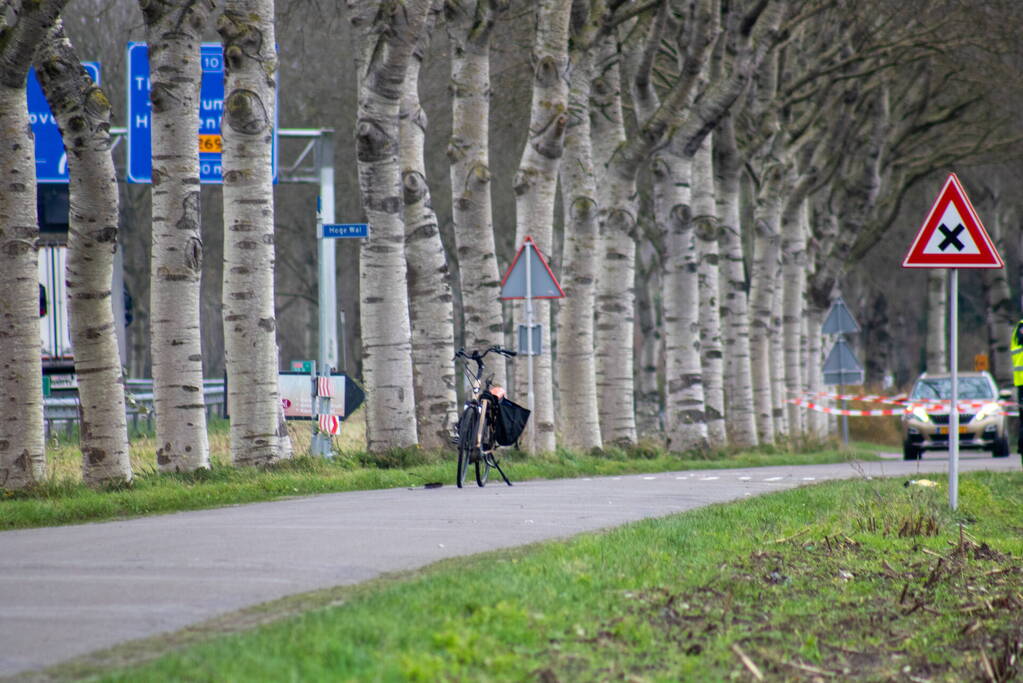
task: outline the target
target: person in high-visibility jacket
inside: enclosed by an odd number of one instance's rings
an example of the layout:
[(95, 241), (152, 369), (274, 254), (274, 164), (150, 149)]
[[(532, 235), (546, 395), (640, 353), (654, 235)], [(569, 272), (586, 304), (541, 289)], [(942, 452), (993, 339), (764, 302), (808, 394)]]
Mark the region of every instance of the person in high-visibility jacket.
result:
[(1013, 369), (1013, 383), (1017, 390), (1017, 409), (1020, 414), (1019, 423), (1018, 452), (1023, 457), (1023, 319), (1021, 319), (1014, 328), (1011, 340), (1010, 347)]

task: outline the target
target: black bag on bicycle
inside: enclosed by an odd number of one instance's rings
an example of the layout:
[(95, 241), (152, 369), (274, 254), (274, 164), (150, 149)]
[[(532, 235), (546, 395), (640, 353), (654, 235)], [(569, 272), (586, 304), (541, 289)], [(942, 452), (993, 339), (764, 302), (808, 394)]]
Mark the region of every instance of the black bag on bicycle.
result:
[(530, 411), (503, 396), (497, 404), (497, 418), (495, 427), (495, 439), (498, 444), (504, 446), (511, 446), (516, 444), (525, 428), (530, 415)]

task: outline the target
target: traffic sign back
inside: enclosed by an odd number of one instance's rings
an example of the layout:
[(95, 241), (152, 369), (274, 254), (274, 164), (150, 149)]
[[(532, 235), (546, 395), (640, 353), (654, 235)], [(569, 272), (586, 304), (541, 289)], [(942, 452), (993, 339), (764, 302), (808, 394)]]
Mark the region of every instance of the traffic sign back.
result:
[(953, 172), (947, 179), (902, 264), (904, 268), (1003, 268), (1004, 264), (958, 179)]
[(529, 293), (532, 298), (541, 298), (550, 299), (563, 298), (565, 294), (549, 266), (540, 253), (531, 237), (527, 236), (512, 262), (502, 281), (500, 299), (524, 299), (527, 295), (527, 262), (529, 266)]

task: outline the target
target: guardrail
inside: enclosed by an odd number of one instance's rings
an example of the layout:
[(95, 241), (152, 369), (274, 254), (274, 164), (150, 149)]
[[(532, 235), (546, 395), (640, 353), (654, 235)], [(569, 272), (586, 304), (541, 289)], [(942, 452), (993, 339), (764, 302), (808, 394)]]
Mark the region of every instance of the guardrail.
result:
[[(126, 403), (125, 407), (130, 431), (136, 431), (143, 428), (151, 432), (154, 428), (154, 413), (152, 379), (126, 379), (125, 383)], [(44, 413), (45, 433), (47, 438), (56, 435), (60, 429), (67, 435), (71, 435), (74, 427), (79, 421), (79, 398), (75, 397), (44, 397)], [(226, 416), (226, 392), (223, 379), (206, 379), (204, 383), (204, 395), (207, 417), (215, 415), (221, 417)]]

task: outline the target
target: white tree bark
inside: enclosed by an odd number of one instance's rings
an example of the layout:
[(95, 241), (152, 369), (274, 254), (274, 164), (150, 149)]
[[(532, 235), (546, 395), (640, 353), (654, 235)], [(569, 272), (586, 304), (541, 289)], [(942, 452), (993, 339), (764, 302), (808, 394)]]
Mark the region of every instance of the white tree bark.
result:
[(450, 435), (458, 418), (455, 386), (453, 300), (446, 257), (432, 205), (424, 158), (424, 144), (428, 119), (420, 104), (418, 89), (419, 71), (435, 20), (435, 12), (431, 11), (427, 24), (411, 57), (404, 83), (400, 110), (401, 168), (404, 197), (405, 251), (408, 268), (408, 287), (416, 413), (420, 446), (433, 450), (450, 448)]
[[(532, 101), (528, 137), (514, 181), (516, 197), (516, 245), (522, 245), (526, 236), (531, 236), (541, 253), (552, 256), (554, 210), (558, 170), (564, 147), (564, 135), (568, 117), (568, 41), (571, 0), (540, 0), (537, 6), (536, 35), (532, 54), (533, 74)], [(553, 394), (553, 373), (550, 330), (551, 306), (547, 300), (533, 300), (534, 322), (542, 325), (544, 353), (533, 359), (533, 392), (535, 400), (528, 428), (531, 432), (528, 442), (540, 452), (552, 452), (556, 445)], [(525, 386), (525, 362), (517, 366), (516, 387)]]
[(224, 257), (223, 308), (226, 366), (229, 379), (228, 400), (232, 461), (241, 465), (265, 465), (291, 456), (291, 446), (281, 405), (278, 381), (279, 366), (274, 299), (274, 207), (271, 165), (272, 134), (275, 118), (278, 65), (274, 32), (274, 6), (272, 0), (228, 0), (217, 27), (224, 43), (225, 85), (223, 136)]
[(45, 0), (41, 2), (13, 2), (4, 6), (10, 11), (0, 17), (0, 150), (0, 176), (6, 180), (0, 196), (0, 320), (4, 321), (0, 327), (0, 488), (11, 490), (24, 488), (42, 480), (45, 475), (40, 326), (38, 305), (37, 220), (34, 143), (27, 111), (26, 80), (36, 47), (56, 21), (65, 0)]
[(721, 277), (724, 281), (722, 303), (722, 324), (724, 332), (725, 380), (729, 437), (732, 444), (741, 448), (754, 447), (758, 445), (753, 395), (753, 384), (750, 348), (749, 302), (747, 288), (740, 212), (739, 159), (732, 117), (727, 115), (715, 135), (716, 173), (719, 178), (718, 193), (721, 204), (720, 216), (723, 263)]
[[(779, 249), (779, 256), (775, 266), (775, 273), (771, 280), (773, 287), (771, 302), (771, 322), (769, 340), (771, 399), (776, 439), (784, 440), (791, 436), (786, 410), (785, 355), (782, 319), (783, 315), (784, 290), (782, 261)], [(781, 230), (779, 225), (779, 243), (781, 239)]]
[(564, 246), (561, 283), (567, 295), (557, 312), (558, 346), (558, 384), (562, 399), (559, 404), (558, 420), (561, 445), (571, 449), (586, 450), (602, 447), (597, 399), (596, 370), (594, 355), (594, 314), (597, 242), (599, 237), (597, 194), (592, 155), (589, 99), (593, 74), (593, 52), (590, 48), (572, 52), (573, 60), (569, 104), (569, 118), (565, 136), (564, 160), (560, 167), (564, 209)]
[(429, 0), (411, 0), (399, 8), (387, 1), (376, 4), (376, 19), (363, 27), (363, 53), (367, 58), (360, 86), (356, 142), (362, 204), (370, 223), (371, 237), (363, 242), (360, 254), (360, 291), (364, 377), (367, 394), (367, 443), (369, 451), (375, 453), (418, 443), (411, 355), (411, 333), (406, 282), (405, 235), (401, 170), (399, 162), (399, 114), (401, 93), (412, 49), (424, 24), (430, 4)]
[[(1006, 269), (986, 269), (981, 271), (984, 280), (987, 297), (987, 311), (988, 343), (991, 371), (999, 387), (1013, 386), (1012, 364), (1009, 349), (1011, 332), (1018, 318), (1014, 317), (1015, 309), (1010, 291)], [(996, 197), (992, 220), (987, 225), (990, 236), (1001, 254), (1007, 254), (1004, 226), (1010, 224), (1012, 207), (1007, 206), (1003, 197)]]
[(776, 423), (773, 407), (771, 378), (772, 374), (771, 343), (773, 304), (780, 247), (780, 216), (781, 210), (780, 183), (780, 168), (761, 181), (766, 185), (762, 189), (755, 220), (755, 228), (753, 266), (751, 277), (751, 349), (753, 384), (753, 393), (759, 442), (766, 444), (774, 444), (776, 436)]
[[(452, 134), (448, 148), (452, 193), (452, 214), (461, 290), (464, 344), (466, 348), (483, 350), (491, 346), (504, 344), (504, 324), (500, 292), (500, 275), (497, 264), (492, 216), (489, 159), (489, 115), (491, 91), (489, 53), (493, 26), (498, 14), (507, 7), (507, 0), (448, 0), (445, 4), (445, 16), (451, 47)], [(505, 358), (497, 354), (486, 366), (494, 373), (494, 382), (504, 386), (507, 382)]]
[(927, 316), (926, 339), (926, 371), (930, 373), (942, 373), (949, 372), (947, 338), (947, 269), (932, 269), (927, 272)]
[(674, 452), (705, 450), (709, 445), (705, 415), (699, 333), (700, 313), (698, 266), (690, 195), (692, 162), (667, 150), (655, 157), (652, 163), (655, 213), (664, 233), (666, 256), (664, 260), (664, 315), (666, 404), (665, 427), (668, 449)]
[(713, 448), (723, 447), (727, 441), (725, 413), (723, 347), (721, 329), (720, 300), (720, 253), (719, 249), (720, 229), (716, 201), (712, 146), (714, 137), (709, 134), (694, 157), (693, 174), (693, 206), (695, 235), (698, 258), (699, 306), (701, 367), (703, 378), (705, 416), (709, 446)]
[(91, 81), (58, 22), (36, 54), (37, 74), (62, 133), (68, 158), (70, 203), (67, 272), (67, 284), (70, 327), (80, 406), (80, 440), (83, 480), (88, 485), (129, 482), (132, 478), (129, 454), (121, 360), (119, 356), (111, 296), (111, 286), (118, 231), (118, 193), (110, 132), (111, 105), (104, 92)]
[(633, 347), (635, 289), (635, 175), (621, 175), (611, 167), (615, 150), (626, 141), (622, 109), (620, 65), (613, 40), (607, 38), (603, 43), (596, 77), (591, 90), (591, 134), (598, 188), (600, 239), (596, 300), (595, 343), (598, 400), (601, 434), (605, 443), (621, 446), (635, 444), (637, 437), (634, 409), (634, 358)]
[(782, 336), (784, 351), (784, 377), (785, 394), (782, 405), (786, 411), (787, 423), (791, 434), (798, 436), (804, 433), (803, 419), (804, 409), (797, 405), (785, 402), (785, 399), (800, 397), (804, 381), (804, 356), (802, 352), (802, 327), (805, 316), (804, 306), (806, 285), (807, 259), (806, 248), (805, 202), (800, 202), (798, 206), (790, 208), (783, 217), (782, 226), (783, 293), (782, 310)]
[[(158, 467), (163, 472), (186, 471), (210, 467), (204, 396), (200, 319), (200, 291), (203, 249), (201, 226), (198, 137), (201, 70), (199, 44), (213, 4), (212, 0), (139, 0), (146, 23), (151, 86), (152, 188), (152, 228), (150, 300), (151, 313), (150, 336), (155, 411)], [(235, 389), (235, 377), (231, 376), (230, 388)]]

